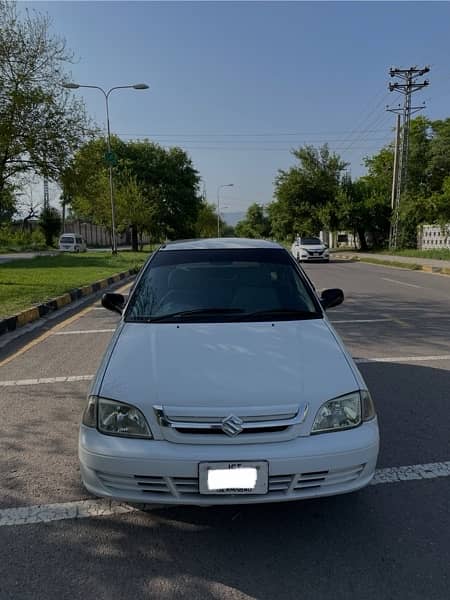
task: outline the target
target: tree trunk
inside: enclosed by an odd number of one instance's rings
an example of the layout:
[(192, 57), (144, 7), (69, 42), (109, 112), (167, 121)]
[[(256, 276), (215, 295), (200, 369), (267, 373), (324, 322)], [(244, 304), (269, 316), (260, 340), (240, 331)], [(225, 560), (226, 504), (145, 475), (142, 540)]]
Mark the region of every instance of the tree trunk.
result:
[(360, 250), (363, 251), (368, 251), (368, 246), (365, 237), (365, 230), (362, 228), (358, 228), (357, 231), (360, 243)]
[(139, 250), (138, 230), (136, 225), (132, 225), (131, 228), (131, 242), (132, 250), (135, 251), (139, 251)]

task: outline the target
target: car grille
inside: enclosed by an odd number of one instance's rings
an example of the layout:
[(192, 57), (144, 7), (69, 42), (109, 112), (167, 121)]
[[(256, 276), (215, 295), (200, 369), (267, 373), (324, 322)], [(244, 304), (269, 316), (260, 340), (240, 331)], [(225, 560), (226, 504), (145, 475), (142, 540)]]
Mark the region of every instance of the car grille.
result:
[(276, 436), (280, 439), (286, 439), (298, 435), (298, 427), (304, 422), (309, 406), (304, 402), (302, 405), (288, 405), (271, 407), (253, 408), (252, 410), (235, 407), (222, 408), (205, 414), (206, 409), (200, 408), (173, 407), (153, 406), (155, 414), (163, 436), (168, 441), (179, 443), (221, 443), (253, 443), (255, 435), (262, 434)]
[[(125, 497), (129, 494), (133, 497), (141, 495), (143, 501), (147, 500), (150, 496), (155, 499), (171, 496), (179, 499), (194, 500), (199, 497), (206, 498), (199, 491), (199, 482), (198, 477), (189, 478), (179, 477), (170, 477), (143, 475), (116, 475), (96, 471), (97, 476), (103, 485), (113, 495)], [(359, 478), (364, 469), (365, 463), (344, 469), (334, 469), (305, 473), (269, 476), (269, 484), (268, 495), (272, 496), (274, 500), (288, 496), (294, 498), (308, 497), (312, 490), (316, 491), (320, 488), (324, 493), (335, 486), (349, 483)], [(244, 499), (248, 497), (256, 498), (252, 495), (238, 494)], [(213, 496), (216, 499), (229, 497), (226, 495)]]

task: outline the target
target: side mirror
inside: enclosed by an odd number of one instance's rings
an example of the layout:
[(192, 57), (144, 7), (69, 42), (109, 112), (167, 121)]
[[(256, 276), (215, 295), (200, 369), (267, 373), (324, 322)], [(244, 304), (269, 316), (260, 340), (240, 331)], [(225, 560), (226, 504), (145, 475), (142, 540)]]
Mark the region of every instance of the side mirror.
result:
[(344, 294), (342, 290), (335, 288), (327, 289), (322, 292), (320, 300), (322, 306), (325, 310), (339, 305), (344, 301)]
[(103, 307), (109, 310), (122, 314), (125, 303), (125, 299), (122, 294), (114, 293), (105, 293), (102, 297), (101, 303)]

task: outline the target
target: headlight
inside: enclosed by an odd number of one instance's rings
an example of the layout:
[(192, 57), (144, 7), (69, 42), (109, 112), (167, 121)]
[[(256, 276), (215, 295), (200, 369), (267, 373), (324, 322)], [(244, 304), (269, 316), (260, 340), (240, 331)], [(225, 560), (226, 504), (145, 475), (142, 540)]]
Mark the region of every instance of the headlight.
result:
[(90, 397), (81, 422), (88, 427), (97, 427), (100, 432), (111, 435), (115, 435), (125, 437), (134, 437), (152, 439), (152, 434), (145, 418), (141, 411), (135, 407), (124, 403), (103, 398)]
[(362, 420), (368, 420), (374, 417), (375, 413), (372, 401), (369, 392), (365, 390), (360, 392), (356, 392), (327, 401), (319, 410), (315, 418), (311, 432), (312, 434), (319, 433), (328, 432), (356, 427), (361, 424)]

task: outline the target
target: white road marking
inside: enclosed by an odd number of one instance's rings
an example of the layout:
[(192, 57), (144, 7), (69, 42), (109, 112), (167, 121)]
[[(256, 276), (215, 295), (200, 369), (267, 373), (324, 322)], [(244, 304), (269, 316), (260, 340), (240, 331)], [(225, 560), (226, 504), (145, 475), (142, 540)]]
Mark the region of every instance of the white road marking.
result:
[(0, 387), (24, 386), (45, 384), (60, 383), (72, 382), (79, 381), (88, 381), (93, 379), (94, 375), (76, 375), (72, 376), (51, 377), (47, 378), (26, 379), (20, 380), (12, 380), (0, 381)]
[(381, 277), (381, 279), (386, 281), (402, 285), (415, 288), (422, 288), (423, 286), (408, 283), (397, 280), (392, 279), (384, 277)]
[[(112, 500), (102, 499), (93, 499), (62, 503), (47, 504), (13, 508), (0, 509), (0, 526), (8, 526), (34, 524), (59, 520), (118, 515), (139, 511), (138, 507)], [(450, 476), (450, 461), (444, 462), (378, 469), (370, 485), (374, 485), (441, 478)]]
[(419, 356), (386, 357), (362, 358), (355, 358), (354, 361), (359, 364), (364, 363), (378, 362), (383, 363), (406, 363), (435, 361), (450, 360), (450, 354), (446, 355)]
[(365, 323), (382, 322), (391, 321), (394, 319), (388, 318), (381, 318), (377, 319), (360, 319), (338, 320), (331, 320), (330, 322), (334, 324), (337, 323), (341, 324), (342, 323)]
[(433, 479), (441, 477), (450, 477), (450, 461), (445, 462), (422, 464), (408, 466), (377, 469), (374, 478), (371, 483), (371, 485), (376, 485), (386, 483), (391, 483), (403, 481), (407, 481), (429, 479)]
[(77, 501), (64, 503), (39, 505), (15, 508), (4, 509), (0, 510), (0, 526), (32, 524), (46, 522), (68, 519), (73, 519), (102, 516), (108, 516), (132, 512), (139, 509), (125, 504), (109, 500), (99, 499), (93, 500)]
[(116, 328), (107, 328), (105, 329), (80, 330), (58, 331), (52, 334), (53, 335), (67, 335), (86, 334), (90, 334), (105, 333), (114, 332)]

